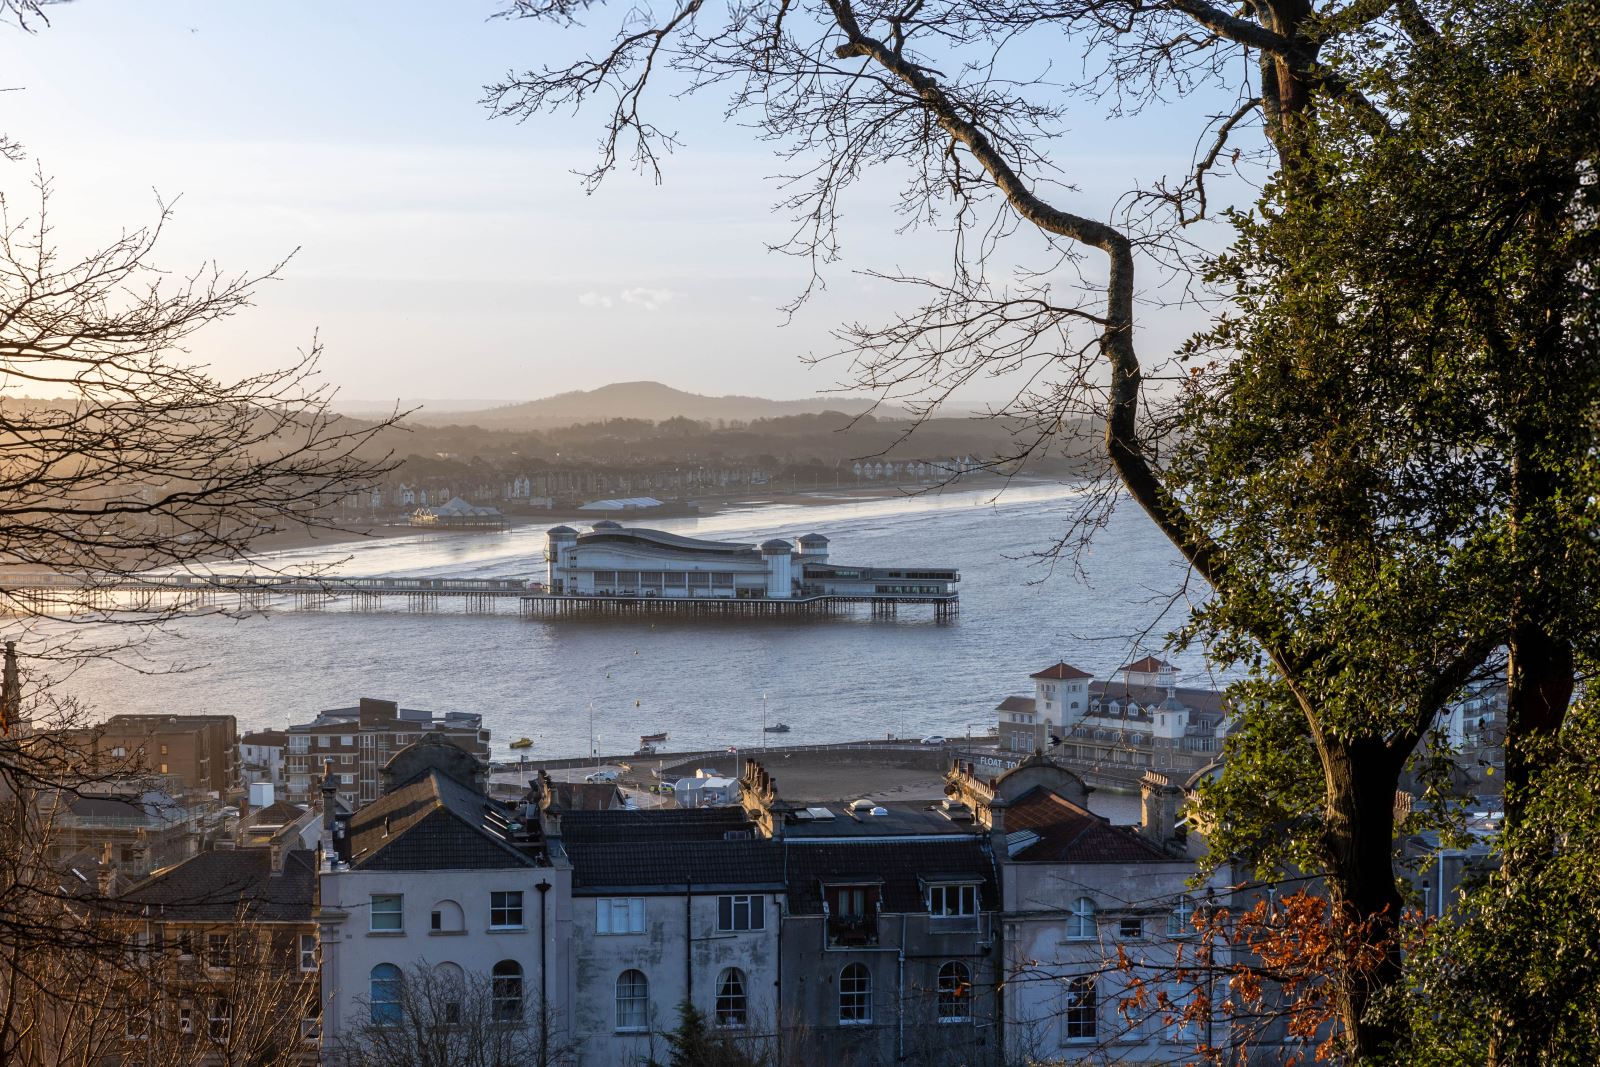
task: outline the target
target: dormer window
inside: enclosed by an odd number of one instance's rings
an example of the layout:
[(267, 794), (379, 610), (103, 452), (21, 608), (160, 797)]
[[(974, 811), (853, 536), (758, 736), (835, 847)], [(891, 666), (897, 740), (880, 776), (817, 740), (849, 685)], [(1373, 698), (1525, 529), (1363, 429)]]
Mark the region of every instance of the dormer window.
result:
[(877, 916), (882, 884), (867, 884), (829, 885), (824, 887), (824, 899), (828, 912), (828, 938), (831, 945), (871, 945), (877, 942)]
[(954, 918), (975, 916), (978, 911), (978, 884), (940, 884), (929, 885), (927, 895), (929, 914), (936, 918)]

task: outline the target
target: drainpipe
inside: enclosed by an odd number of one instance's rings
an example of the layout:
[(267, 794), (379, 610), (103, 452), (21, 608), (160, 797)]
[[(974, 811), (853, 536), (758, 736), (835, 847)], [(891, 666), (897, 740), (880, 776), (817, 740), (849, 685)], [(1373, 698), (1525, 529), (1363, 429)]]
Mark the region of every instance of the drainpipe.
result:
[(899, 947), (897, 953), (897, 987), (896, 1022), (897, 1026), (896, 1045), (896, 1062), (905, 1062), (904, 1031), (904, 987), (905, 953), (907, 922), (907, 915), (902, 912), (902, 926)]
[(685, 1000), (692, 1003), (693, 985), (693, 955), (692, 902), (692, 882), (685, 882), (685, 921), (686, 925), (685, 944)]
[(548, 879), (542, 879), (535, 887), (539, 893), (540, 909), (540, 1022), (538, 1063), (539, 1067), (548, 1067), (548, 1034), (550, 1022), (548, 1000), (547, 971), (547, 895), (552, 886)]

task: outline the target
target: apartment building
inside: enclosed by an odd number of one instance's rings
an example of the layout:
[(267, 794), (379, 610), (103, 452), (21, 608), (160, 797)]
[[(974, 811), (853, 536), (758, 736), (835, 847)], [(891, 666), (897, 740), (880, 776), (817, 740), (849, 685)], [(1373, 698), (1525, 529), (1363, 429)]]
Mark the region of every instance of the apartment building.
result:
[(108, 765), (134, 773), (165, 777), (167, 788), (206, 791), (221, 799), (240, 787), (240, 767), (235, 716), (226, 715), (117, 714), (98, 725), (77, 731), (77, 742), (103, 766)]
[(309, 804), (318, 799), (321, 777), (327, 764), (331, 761), (339, 799), (351, 810), (380, 798), (382, 770), (393, 755), (426, 736), (445, 740), (488, 762), (490, 733), (483, 728), (481, 714), (448, 711), (442, 715), (400, 707), (395, 701), (362, 698), (356, 707), (325, 710), (310, 722), (288, 727), (285, 757), (285, 801), (296, 804)]

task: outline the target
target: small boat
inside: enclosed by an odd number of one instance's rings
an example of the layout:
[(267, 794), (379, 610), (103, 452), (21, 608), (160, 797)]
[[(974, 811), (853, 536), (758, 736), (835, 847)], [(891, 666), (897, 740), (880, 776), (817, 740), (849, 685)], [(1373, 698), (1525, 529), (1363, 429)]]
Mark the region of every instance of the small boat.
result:
[(790, 732), (790, 725), (780, 722), (764, 728), (764, 732), (781, 734)]
[(508, 747), (512, 749), (528, 749), (532, 747), (533, 741), (529, 738), (525, 736), (514, 741), (510, 742)]
[(641, 735), (641, 744), (643, 745), (663, 743), (668, 740), (669, 734), (665, 732), (656, 733)]

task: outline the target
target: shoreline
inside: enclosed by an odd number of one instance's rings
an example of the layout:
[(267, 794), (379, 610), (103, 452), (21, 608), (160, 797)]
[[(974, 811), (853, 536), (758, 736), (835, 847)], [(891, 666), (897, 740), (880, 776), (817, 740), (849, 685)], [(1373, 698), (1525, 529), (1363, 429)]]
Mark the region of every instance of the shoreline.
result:
[[(988, 477), (974, 478), (970, 483), (939, 486), (871, 485), (782, 492), (746, 493), (697, 499), (699, 510), (689, 515), (675, 514), (661, 518), (677, 519), (710, 517), (735, 510), (793, 506), (806, 507), (834, 506), (866, 501), (985, 489), (1001, 490), (1008, 484), (1021, 487), (1070, 484), (1057, 479)], [(423, 534), (457, 536), (483, 536), (510, 530), (590, 519), (577, 509), (545, 515), (507, 515), (504, 531), (412, 526), (398, 523), (369, 526), (328, 526), (274, 531), (253, 541), (248, 552), (237, 560), (219, 556), (201, 563), (239, 562), (267, 553), (353, 544)]]

